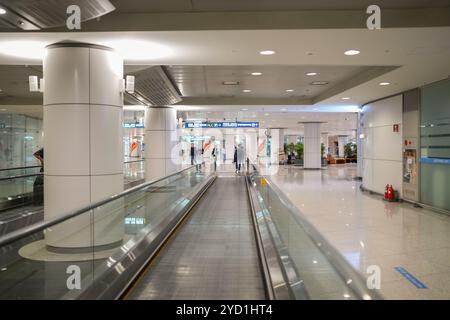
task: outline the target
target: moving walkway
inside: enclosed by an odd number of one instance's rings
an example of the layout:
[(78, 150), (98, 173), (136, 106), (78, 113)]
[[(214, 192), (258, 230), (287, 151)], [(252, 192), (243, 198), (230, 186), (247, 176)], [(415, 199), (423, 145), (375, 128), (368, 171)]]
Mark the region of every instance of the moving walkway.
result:
[[(0, 237), (0, 299), (381, 299), (377, 293), (367, 289), (365, 281), (313, 227), (268, 178), (260, 175), (254, 166), (247, 174), (238, 175), (218, 173), (212, 170), (198, 170), (194, 165), (156, 181), (144, 183), (104, 200), (50, 221), (43, 221)], [(82, 228), (88, 228), (91, 235), (91, 246), (82, 250), (51, 250), (46, 244), (46, 235), (57, 230), (58, 226), (73, 222), (74, 232), (63, 237), (75, 237)], [(95, 246), (107, 233), (120, 231), (120, 242), (113, 247)], [(76, 225), (76, 220), (84, 216), (90, 216), (89, 225)]]

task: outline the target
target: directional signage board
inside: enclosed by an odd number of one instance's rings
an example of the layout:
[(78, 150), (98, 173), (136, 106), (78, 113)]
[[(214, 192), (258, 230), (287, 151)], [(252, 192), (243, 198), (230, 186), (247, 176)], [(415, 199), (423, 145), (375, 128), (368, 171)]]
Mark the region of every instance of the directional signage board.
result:
[(138, 123), (123, 123), (123, 128), (144, 128), (144, 124)]
[(259, 128), (259, 122), (186, 122), (183, 124), (183, 128)]

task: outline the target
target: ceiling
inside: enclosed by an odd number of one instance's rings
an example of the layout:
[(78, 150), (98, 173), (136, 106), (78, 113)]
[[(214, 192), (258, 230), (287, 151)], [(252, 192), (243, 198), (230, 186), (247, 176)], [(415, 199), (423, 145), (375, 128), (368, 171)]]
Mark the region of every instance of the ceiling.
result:
[(371, 0), (224, 0), (75, 0), (0, 0), (0, 3), (9, 11), (0, 18), (0, 31), (19, 32), (23, 30), (37, 30), (68, 31), (65, 25), (66, 9), (69, 4), (78, 4), (82, 11), (82, 30), (87, 31), (145, 31), (168, 30), (238, 30), (305, 29), (364, 28), (367, 17), (366, 9), (369, 5), (376, 4), (382, 9), (383, 26), (392, 28), (409, 27), (427, 27), (450, 26), (450, 0), (379, 0), (375, 3)]
[(222, 121), (259, 121), (261, 128), (284, 128), (286, 134), (295, 134), (302, 135), (304, 130), (303, 126), (300, 122), (323, 122), (321, 126), (321, 132), (326, 132), (330, 135), (348, 135), (353, 134), (357, 126), (357, 112), (347, 113), (327, 112), (329, 113), (315, 112), (299, 113), (293, 110), (283, 111), (278, 110), (274, 111), (255, 111), (249, 110), (245, 111), (239, 110), (233, 111), (189, 111), (183, 114), (185, 120)]
[[(236, 97), (281, 98), (290, 97), (313, 98), (339, 83), (345, 81), (370, 68), (359, 66), (313, 66), (291, 65), (287, 66), (281, 65), (229, 66), (177, 66), (171, 65), (168, 69), (181, 92), (184, 97), (210, 98), (225, 97)], [(327, 85), (311, 85), (315, 81), (326, 81)], [(236, 85), (224, 85), (225, 81), (239, 83)], [(318, 74), (314, 76), (305, 75), (310, 72), (314, 72)], [(255, 72), (263, 73), (261, 75), (251, 75)], [(243, 90), (251, 90), (251, 92), (243, 92)], [(286, 90), (295, 90), (287, 93)]]
[(390, 9), (420, 8), (433, 7), (449, 7), (449, 0), (377, 0), (375, 4), (373, 0), (304, 0), (221, 0), (154, 0), (150, 1), (134, 0), (110, 0), (116, 8), (116, 12), (121, 13), (163, 12), (211, 12), (244, 11), (279, 11), (302, 10), (337, 10), (360, 9), (367, 8), (368, 5), (376, 4), (383, 8)]
[[(114, 39), (116, 48), (125, 58), (126, 68), (157, 65), (180, 66), (177, 76), (181, 82), (184, 75), (197, 78), (193, 84), (184, 83), (185, 88), (179, 88), (187, 95), (192, 95), (195, 99), (188, 97), (181, 103), (187, 105), (301, 105), (311, 103), (318, 105), (361, 105), (367, 102), (446, 78), (450, 75), (450, 41), (450, 27), (433, 28), (382, 29), (375, 31), (356, 29), (318, 30), (265, 30), (152, 32), (58, 33), (21, 33), (20, 38), (14, 33), (0, 33), (0, 61), (0, 65), (40, 65), (42, 57), (38, 53), (47, 44), (67, 39), (103, 44), (110, 44)], [(331, 76), (339, 69), (335, 86), (331, 81), (329, 90), (316, 93), (316, 97), (311, 101), (289, 97), (282, 91), (298, 84), (289, 82), (296, 77), (295, 72), (290, 73), (286, 80), (280, 80), (279, 76), (289, 67), (301, 71), (318, 68), (320, 72)], [(218, 95), (213, 99), (202, 97), (206, 91), (204, 80), (212, 71), (217, 83), (222, 76), (235, 73), (247, 84), (248, 78), (238, 73), (253, 70), (253, 68), (263, 68), (268, 71), (261, 76), (253, 79), (256, 90), (252, 95), (234, 95), (234, 97), (219, 97), (220, 94), (229, 95), (232, 89), (216, 90), (213, 82), (206, 86)], [(6, 48), (13, 48), (17, 42), (34, 44), (26, 52), (32, 54), (28, 57), (20, 57), (1, 53)], [(155, 56), (152, 49), (154, 45), (165, 48), (166, 54)], [(346, 49), (359, 49), (361, 54), (354, 56), (343, 55)], [(275, 100), (266, 97), (267, 87), (272, 94), (276, 91), (280, 92), (279, 98)], [(273, 56), (261, 56), (259, 51), (268, 49), (277, 51)], [(129, 58), (128, 54), (142, 53), (139, 59)], [(15, 78), (14, 73), (3, 73), (0, 77)], [(388, 81), (392, 85), (384, 87), (378, 85), (383, 81)], [(299, 78), (298, 90), (305, 88)], [(381, 68), (376, 74), (370, 71), (377, 67)], [(350, 101), (341, 101), (344, 96), (351, 97)], [(272, 79), (269, 74), (279, 78)], [(192, 66), (192, 72), (187, 71)], [(356, 76), (352, 72), (359, 72)]]

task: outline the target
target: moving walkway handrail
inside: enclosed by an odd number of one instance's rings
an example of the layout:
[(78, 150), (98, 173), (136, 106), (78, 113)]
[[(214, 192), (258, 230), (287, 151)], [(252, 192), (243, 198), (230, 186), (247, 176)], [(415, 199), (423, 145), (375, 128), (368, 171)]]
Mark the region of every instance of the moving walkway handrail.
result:
[(33, 166), (26, 166), (18, 167), (6, 168), (0, 169), (0, 172), (3, 171), (21, 170), (26, 169), (37, 168), (41, 167), (40, 165), (37, 165)]
[(140, 160), (136, 160), (124, 161), (124, 164), (132, 163), (141, 162), (145, 161), (145, 159), (138, 159)]
[(39, 172), (39, 173), (28, 174), (22, 175), (11, 176), (5, 177), (0, 178), (0, 181), (12, 180), (21, 178), (32, 177), (36, 176), (43, 175), (43, 172)]
[(42, 231), (52, 226), (60, 223), (80, 215), (88, 211), (89, 211), (118, 199), (159, 182), (193, 168), (196, 166), (192, 165), (185, 168), (156, 180), (143, 183), (112, 196), (76, 210), (67, 213), (57, 218), (51, 220), (39, 222), (30, 226), (22, 228), (16, 231), (10, 233), (0, 238), (0, 247), (7, 245), (17, 240), (33, 234), (37, 232)]
[[(33, 173), (21, 175), (17, 175), (5, 177), (0, 177), (0, 181), (10, 180), (22, 178), (37, 176), (45, 174), (43, 172), (39, 172), (37, 173)], [(20, 170), (36, 168), (40, 168), (42, 166), (29, 166), (27, 167), (20, 167), (4, 169), (0, 169), (0, 171), (6, 171), (11, 170), (9, 171), (16, 170)], [(146, 160), (144, 159), (141, 159), (137, 160), (125, 161), (124, 164), (134, 163), (143, 162)]]
[[(275, 192), (283, 204), (290, 210), (296, 214), (291, 215), (303, 228), (312, 241), (316, 244), (320, 251), (325, 255), (327, 259), (337, 271), (339, 275), (360, 298), (367, 300), (381, 300), (384, 298), (374, 290), (368, 290), (361, 274), (354, 270), (345, 258), (329, 242), (312, 224), (308, 222), (300, 211), (274, 183), (269, 178), (264, 177), (268, 186)], [(259, 174), (259, 172), (255, 164), (252, 164), (254, 171)]]

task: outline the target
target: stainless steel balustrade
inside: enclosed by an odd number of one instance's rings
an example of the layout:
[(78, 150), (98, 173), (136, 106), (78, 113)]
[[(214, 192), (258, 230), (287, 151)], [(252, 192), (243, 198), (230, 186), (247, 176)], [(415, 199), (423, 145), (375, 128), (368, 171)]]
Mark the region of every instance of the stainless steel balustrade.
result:
[(265, 262), (267, 267), (266, 276), (272, 284), (274, 298), (289, 299), (353, 299), (376, 300), (383, 298), (376, 290), (369, 290), (364, 279), (347, 261), (317, 230), (287, 198), (282, 191), (271, 182), (269, 177), (260, 175), (255, 165), (253, 165), (253, 173), (247, 178), (256, 226), (259, 230), (261, 241), (258, 241), (265, 257)]

